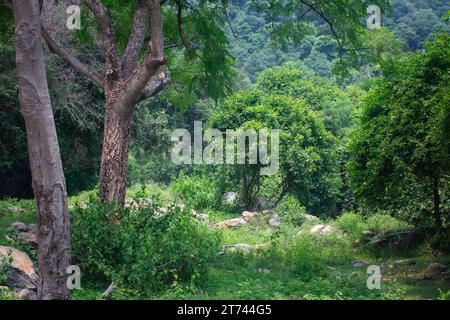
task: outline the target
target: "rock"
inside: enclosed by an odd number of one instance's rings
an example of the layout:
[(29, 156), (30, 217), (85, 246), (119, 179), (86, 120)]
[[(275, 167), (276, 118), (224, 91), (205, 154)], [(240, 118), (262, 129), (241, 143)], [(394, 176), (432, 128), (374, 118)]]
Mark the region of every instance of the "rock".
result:
[(34, 269), (33, 263), (27, 254), (16, 249), (11, 247), (0, 246), (0, 258), (3, 258), (4, 261), (9, 258), (9, 253), (11, 253), (12, 260), (11, 265), (13, 271), (5, 284), (9, 287), (30, 289), (35, 289), (36, 287), (38, 277)]
[(11, 228), (15, 229), (20, 232), (24, 232), (29, 231), (29, 226), (22, 222), (15, 222), (10, 225), (11, 227)]
[(274, 214), (270, 220), (269, 219), (268, 223), (270, 227), (275, 228), (279, 227), (279, 226), (281, 222), (279, 215), (275, 214)]
[(409, 230), (411, 231), (397, 232), (392, 233), (388, 237), (388, 247), (390, 252), (397, 252), (409, 249), (414, 247), (418, 245), (425, 237), (425, 233), (420, 230)]
[(324, 234), (328, 234), (332, 232), (333, 231), (331, 226), (330, 225), (326, 225), (321, 224), (317, 225), (316, 225), (310, 229), (310, 232), (313, 233)]
[(410, 231), (394, 232), (390, 232), (376, 235), (369, 240), (370, 244), (375, 247), (387, 246), (390, 252), (393, 253), (409, 249), (414, 247), (418, 245), (424, 239), (425, 235), (424, 231), (418, 230), (408, 230)]
[(434, 280), (440, 277), (443, 272), (445, 271), (446, 267), (445, 265), (438, 263), (431, 263), (427, 268), (425, 272), (425, 279), (430, 280)]
[(305, 214), (304, 216), (305, 220), (311, 223), (316, 223), (320, 222), (320, 219), (317, 217), (309, 214)]
[(361, 267), (369, 265), (369, 263), (364, 261), (355, 261), (351, 262), (351, 265), (354, 267)]
[(263, 273), (267, 274), (271, 272), (271, 270), (269, 269), (263, 268), (259, 268), (257, 271), (261, 273)]
[(19, 236), (21, 240), (22, 240), (30, 245), (34, 248), (37, 249), (38, 247), (37, 236), (35, 233), (29, 232), (21, 232)]
[(213, 225), (215, 226), (212, 227), (219, 228), (231, 228), (236, 227), (242, 225), (246, 225), (248, 222), (243, 218), (233, 218), (235, 219), (231, 219), (219, 222)]
[(237, 204), (238, 198), (238, 194), (235, 192), (227, 192), (224, 196), (224, 203), (227, 205), (231, 205), (229, 206), (235, 205)]
[(251, 220), (255, 220), (257, 212), (256, 214), (256, 212), (244, 211), (242, 214), (243, 219), (247, 221), (248, 222), (253, 221)]
[(218, 254), (223, 255), (226, 253), (239, 252), (241, 252), (247, 254), (253, 251), (254, 250), (253, 246), (252, 246), (248, 244), (236, 244), (232, 245), (224, 245), (222, 251)]

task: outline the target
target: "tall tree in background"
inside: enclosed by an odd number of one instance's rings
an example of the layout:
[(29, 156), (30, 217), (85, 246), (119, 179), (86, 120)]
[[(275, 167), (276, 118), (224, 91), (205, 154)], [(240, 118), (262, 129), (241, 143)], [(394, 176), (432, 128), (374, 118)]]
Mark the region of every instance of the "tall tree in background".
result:
[(70, 262), (70, 226), (67, 203), (66, 188), (61, 159), (45, 71), (45, 62), (41, 36), (39, 1), (19, 0), (3, 2), (13, 10), (15, 29), (15, 35), (14, 44), (16, 52), (16, 65), (19, 82), (19, 96), (22, 114), (25, 120), (26, 126), (33, 189), (37, 207), (39, 280), (37, 287), (37, 294), (39, 299), (67, 299), (69, 295), (69, 290), (66, 283), (67, 277), (66, 272)]
[[(218, 0), (201, 0), (193, 2), (182, 0), (167, 1), (163, 0), (138, 0), (134, 1), (112, 0), (85, 0), (80, 2), (86, 5), (94, 17), (100, 32), (99, 40), (104, 56), (105, 68), (101, 73), (91, 65), (82, 62), (69, 50), (57, 44), (48, 30), (48, 26), (43, 25), (43, 35), (52, 51), (58, 54), (70, 65), (103, 89), (106, 101), (103, 146), (100, 175), (100, 195), (103, 200), (108, 201), (117, 200), (120, 204), (125, 201), (127, 166), (132, 115), (138, 102), (152, 96), (165, 89), (169, 82), (166, 57), (168, 48), (176, 48), (190, 58), (197, 59), (199, 68), (193, 65), (185, 64), (188, 69), (177, 73), (184, 77), (192, 77), (193, 81), (204, 79), (207, 87), (206, 94), (219, 90), (230, 80), (230, 59), (227, 48), (227, 37), (225, 27), (229, 21), (226, 6), (228, 1)], [(296, 0), (267, 0), (265, 1), (250, 1), (255, 11), (270, 18), (273, 37), (278, 43), (299, 42), (307, 32), (308, 20), (303, 21), (307, 15), (314, 14), (326, 23), (338, 44), (341, 58), (348, 56), (348, 62), (353, 63), (361, 43), (360, 36), (365, 32), (364, 19), (367, 15), (367, 2), (362, 0), (310, 1)], [(134, 12), (131, 30), (128, 34), (121, 54), (121, 45), (118, 33), (123, 33), (124, 25), (119, 22), (128, 12)], [(372, 4), (377, 4), (383, 9), (389, 5), (389, 0), (374, 0)], [(170, 40), (170, 44), (164, 47), (164, 39)], [(147, 26), (150, 31), (147, 36)]]
[(370, 209), (390, 209), (396, 212), (406, 211), (407, 218), (411, 218), (412, 212), (421, 212), (420, 220), (433, 225), (437, 233), (443, 230), (443, 222), (449, 222), (448, 200), (450, 197), (450, 159), (449, 155), (450, 145), (450, 97), (448, 86), (450, 79), (450, 37), (446, 34), (440, 34), (434, 41), (426, 44), (426, 50), (418, 54), (400, 58), (396, 57), (383, 67), (384, 77), (378, 80), (364, 102), (360, 126), (354, 135), (351, 145), (350, 177), (356, 195), (365, 201)]

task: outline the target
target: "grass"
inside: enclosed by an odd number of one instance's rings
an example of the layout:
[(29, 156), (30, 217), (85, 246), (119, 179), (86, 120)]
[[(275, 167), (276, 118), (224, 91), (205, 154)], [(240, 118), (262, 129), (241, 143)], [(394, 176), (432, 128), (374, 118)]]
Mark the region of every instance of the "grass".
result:
[[(264, 218), (258, 223), (221, 231), (223, 245), (246, 243), (251, 245), (270, 244), (267, 248), (255, 254), (228, 253), (220, 257), (196, 285), (177, 283), (163, 293), (145, 298), (152, 299), (222, 299), (226, 300), (243, 299), (406, 299), (433, 299), (448, 296), (450, 285), (442, 280), (431, 281), (423, 280), (424, 269), (432, 262), (449, 263), (450, 256), (434, 257), (425, 245), (420, 246), (413, 250), (393, 255), (383, 252), (374, 252), (363, 249), (355, 249), (353, 243), (366, 228), (377, 231), (402, 230), (408, 226), (391, 217), (375, 216), (366, 220), (355, 214), (347, 214), (330, 223), (341, 231), (336, 234), (328, 236), (312, 236), (305, 232), (311, 225), (306, 222), (302, 225), (294, 225), (282, 220), (281, 228), (276, 230), (266, 225)], [(34, 204), (32, 200), (9, 200), (0, 201), (0, 245), (8, 245), (5, 236), (6, 229), (13, 221), (31, 222), (35, 221)], [(386, 265), (387, 270), (383, 277), (381, 290), (369, 290), (366, 285), (368, 275), (365, 267), (355, 268), (349, 263), (354, 260), (362, 260), (375, 265)], [(101, 294), (106, 288), (104, 284), (82, 283), (82, 289), (73, 291), (71, 299), (99, 299)], [(171, 190), (154, 186), (145, 188), (138, 186), (131, 189), (129, 195), (146, 192), (146, 195), (154, 194), (153, 189), (167, 203), (172, 202), (175, 198)], [(208, 213), (211, 224), (223, 220), (240, 216), (241, 212), (237, 211), (227, 213), (213, 210), (205, 210), (201, 213)], [(131, 287), (116, 293), (113, 298), (137, 298)], [(86, 201), (92, 192), (86, 192), (78, 196), (69, 198), (69, 205)], [(415, 259), (416, 265), (394, 263), (400, 259)], [(22, 208), (21, 213), (15, 213), (10, 209), (16, 207)]]

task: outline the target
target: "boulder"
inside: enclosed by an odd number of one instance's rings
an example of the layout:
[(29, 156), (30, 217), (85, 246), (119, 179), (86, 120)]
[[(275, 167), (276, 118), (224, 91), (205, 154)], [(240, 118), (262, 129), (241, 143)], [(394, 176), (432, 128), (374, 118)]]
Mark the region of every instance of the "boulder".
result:
[(222, 251), (218, 254), (223, 255), (226, 253), (241, 252), (247, 254), (253, 252), (254, 249), (253, 246), (252, 246), (248, 244), (235, 244), (231, 245), (224, 245)]
[(36, 288), (37, 281), (38, 277), (34, 269), (33, 263), (27, 254), (16, 249), (11, 247), (0, 246), (0, 257), (2, 261), (1, 264), (5, 263), (9, 258), (9, 254), (11, 254), (12, 261), (11, 264), (11, 273), (9, 279), (7, 279), (6, 284), (8, 287), (17, 288), (30, 289), (32, 290)]
[(242, 218), (248, 222), (249, 222), (256, 219), (257, 212), (256, 214), (256, 212), (244, 211), (242, 214)]
[(424, 239), (425, 235), (424, 231), (414, 229), (406, 231), (398, 232), (390, 232), (379, 234), (371, 238), (369, 242), (372, 246), (377, 247), (387, 246), (390, 252), (393, 253), (409, 249), (414, 247), (418, 245)]
[(245, 225), (248, 223), (244, 218), (240, 217), (241, 218), (236, 218), (223, 221), (215, 223), (213, 227), (218, 228), (231, 228), (243, 225)]
[(274, 214), (270, 220), (268, 222), (269, 226), (273, 228), (276, 228), (280, 226), (281, 221), (279, 215), (275, 214)]
[(430, 280), (434, 280), (438, 278), (443, 274), (446, 269), (446, 267), (444, 264), (436, 263), (431, 263), (427, 268), (424, 275), (425, 279)]
[(330, 225), (326, 225), (321, 224), (317, 225), (316, 225), (310, 229), (311, 234), (312, 233), (323, 234), (328, 234), (332, 232), (333, 230), (331, 226)]

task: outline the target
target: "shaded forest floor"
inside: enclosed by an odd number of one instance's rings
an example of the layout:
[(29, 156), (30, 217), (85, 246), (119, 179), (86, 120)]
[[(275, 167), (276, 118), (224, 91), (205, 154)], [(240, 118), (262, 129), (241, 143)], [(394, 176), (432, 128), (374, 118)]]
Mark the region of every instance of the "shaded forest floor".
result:
[[(424, 243), (406, 252), (392, 254), (385, 250), (373, 250), (346, 246), (345, 242), (334, 242), (335, 238), (327, 238), (323, 246), (313, 242), (300, 242), (304, 244), (302, 254), (292, 255), (285, 249), (285, 243), (310, 229), (312, 224), (307, 222), (297, 227), (282, 223), (276, 230), (262, 221), (221, 231), (222, 245), (247, 244), (255, 248), (259, 245), (268, 246), (262, 251), (270, 251), (270, 255), (258, 250), (230, 252), (221, 255), (209, 270), (207, 275), (202, 277), (195, 285), (176, 283), (166, 290), (148, 299), (223, 299), (227, 300), (240, 299), (440, 299), (447, 297), (450, 287), (448, 280), (424, 280), (424, 272), (430, 263), (437, 262), (449, 264), (450, 256), (434, 256)], [(28, 253), (33, 260), (37, 257), (29, 245), (18, 242), (12, 244), (5, 239), (7, 228), (15, 221), (34, 223), (34, 201), (22, 201), (6, 200), (0, 202), (0, 245), (13, 246)], [(86, 283), (82, 281), (82, 289), (72, 291), (72, 299), (99, 299), (105, 288), (103, 284)], [(367, 265), (379, 265), (383, 270), (381, 289), (368, 290), (367, 283), (368, 276)], [(208, 211), (210, 224), (232, 218), (239, 217), (241, 213), (228, 213)], [(319, 250), (327, 251), (327, 260), (317, 268)], [(118, 293), (115, 298), (131, 298), (127, 295)], [(352, 266), (355, 261), (365, 262), (363, 266)], [(321, 222), (333, 225), (333, 221)], [(330, 246), (325, 245), (329, 240)]]

